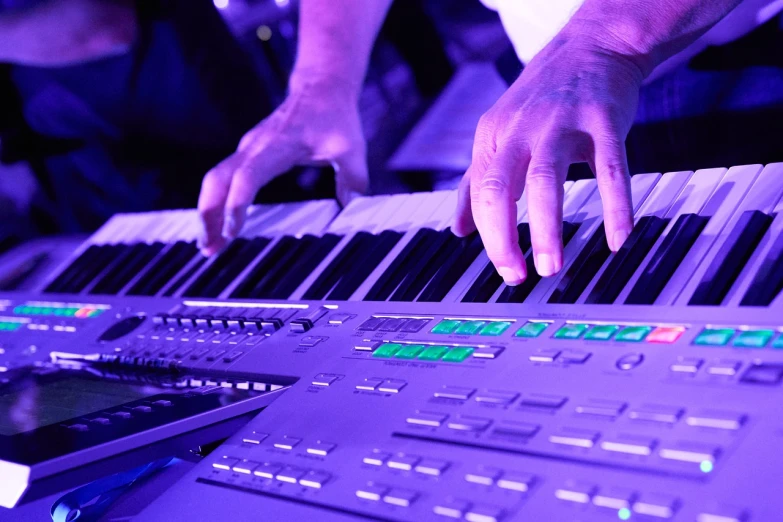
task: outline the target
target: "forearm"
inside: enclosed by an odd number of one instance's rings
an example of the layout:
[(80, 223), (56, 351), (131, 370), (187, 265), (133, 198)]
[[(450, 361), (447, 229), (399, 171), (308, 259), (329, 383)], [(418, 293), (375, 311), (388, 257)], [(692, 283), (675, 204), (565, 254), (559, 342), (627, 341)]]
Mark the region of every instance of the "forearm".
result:
[(315, 78), (325, 78), (329, 81), (335, 81), (350, 93), (358, 95), (366, 73), (373, 45), (392, 0), (302, 0), (300, 10), (300, 24), (297, 59), (291, 79), (291, 87), (296, 88)]
[(564, 34), (583, 34), (606, 42), (610, 49), (632, 58), (646, 76), (658, 65), (695, 41), (737, 6), (742, 0), (587, 0), (564, 29)]

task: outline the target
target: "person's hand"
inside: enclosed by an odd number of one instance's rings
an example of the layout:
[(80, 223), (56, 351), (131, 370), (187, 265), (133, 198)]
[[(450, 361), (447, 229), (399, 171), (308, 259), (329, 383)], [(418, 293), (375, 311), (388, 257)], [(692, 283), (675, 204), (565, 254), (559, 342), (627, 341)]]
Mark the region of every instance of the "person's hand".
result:
[(355, 89), (330, 81), (307, 80), (303, 82), (292, 81), (289, 95), (280, 107), (243, 137), (236, 152), (207, 173), (203, 181), (198, 206), (204, 229), (200, 247), (204, 255), (212, 255), (239, 234), (244, 222), (247, 208), (253, 201), (259, 189), (276, 177), (297, 165), (332, 165), (336, 175), (336, 190), (338, 198), (343, 204), (366, 192), (368, 185), (366, 145), (361, 126)]
[(629, 175), (624, 142), (635, 116), (640, 86), (645, 76), (641, 66), (625, 54), (609, 50), (618, 47), (617, 42), (607, 43), (583, 34), (567, 34), (565, 30), (532, 60), (515, 83), (481, 119), (476, 132), (471, 164), (460, 185), (454, 232), (464, 236), (477, 228), (485, 245), (488, 256), (507, 285), (520, 284), (527, 276), (525, 261), (519, 246), (516, 225), (516, 202), (526, 188), (531, 237), (536, 269), (544, 277), (555, 275), (563, 267), (562, 224), (563, 186), (570, 163), (588, 162), (595, 174), (603, 203), (608, 246), (616, 252), (633, 228)]
[(136, 37), (137, 27), (136, 13), (133, 0), (47, 0), (28, 8), (24, 8), (4, 13), (0, 20), (0, 61), (40, 67), (65, 66), (124, 53), (129, 50)]

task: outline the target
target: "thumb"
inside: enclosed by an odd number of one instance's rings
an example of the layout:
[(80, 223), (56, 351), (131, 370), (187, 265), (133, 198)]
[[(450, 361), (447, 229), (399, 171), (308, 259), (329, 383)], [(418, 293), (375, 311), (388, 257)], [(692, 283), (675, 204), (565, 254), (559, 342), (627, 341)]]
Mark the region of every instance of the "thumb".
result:
[(335, 171), (336, 194), (338, 199), (343, 206), (347, 205), (351, 200), (362, 195), (366, 194), (369, 188), (369, 176), (365, 149), (363, 145), (362, 147), (357, 147), (334, 159), (331, 163)]

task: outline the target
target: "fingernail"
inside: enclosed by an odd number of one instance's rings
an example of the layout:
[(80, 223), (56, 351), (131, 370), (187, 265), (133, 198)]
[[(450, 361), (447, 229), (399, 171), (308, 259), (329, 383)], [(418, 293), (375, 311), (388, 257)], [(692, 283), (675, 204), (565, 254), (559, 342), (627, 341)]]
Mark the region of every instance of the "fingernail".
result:
[(516, 286), (522, 283), (524, 279), (520, 277), (518, 273), (512, 269), (507, 267), (498, 267), (497, 270), (498, 274), (502, 277), (506, 285), (511, 286)]
[(535, 255), (535, 263), (536, 269), (540, 276), (545, 277), (549, 277), (553, 275), (558, 271), (558, 267), (556, 267), (554, 257), (550, 254), (543, 253)]
[(626, 230), (617, 230), (613, 235), (612, 242), (613, 244), (611, 250), (616, 253), (622, 246), (629, 236), (630, 232)]
[(229, 214), (224, 217), (224, 224), (222, 234), (226, 239), (233, 239), (237, 236), (236, 225), (236, 220), (233, 215)]

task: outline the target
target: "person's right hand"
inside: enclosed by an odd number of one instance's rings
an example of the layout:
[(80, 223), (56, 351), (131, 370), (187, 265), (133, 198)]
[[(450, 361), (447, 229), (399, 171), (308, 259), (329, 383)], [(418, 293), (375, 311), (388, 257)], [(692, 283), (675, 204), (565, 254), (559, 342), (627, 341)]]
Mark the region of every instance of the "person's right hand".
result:
[(213, 255), (240, 232), (244, 223), (247, 209), (252, 203), (259, 189), (276, 177), (298, 165), (332, 165), (335, 171), (337, 197), (344, 204), (367, 191), (368, 185), (366, 146), (359, 115), (356, 90), (334, 81), (321, 81), (309, 79), (302, 82), (292, 81), (290, 92), (284, 103), (267, 118), (245, 134), (239, 144), (237, 151), (207, 173), (203, 181), (198, 206), (204, 229), (200, 247), (204, 255)]

